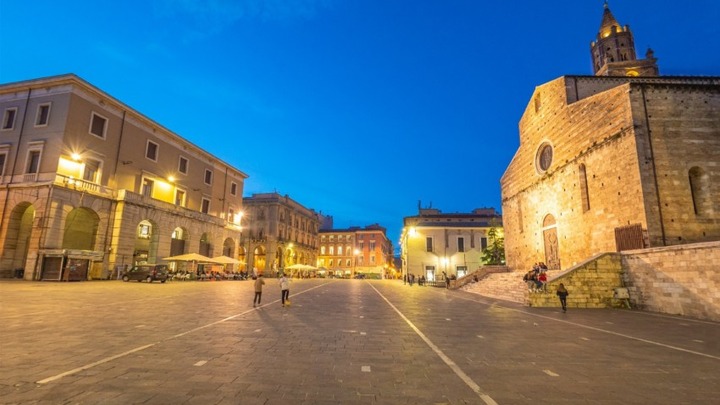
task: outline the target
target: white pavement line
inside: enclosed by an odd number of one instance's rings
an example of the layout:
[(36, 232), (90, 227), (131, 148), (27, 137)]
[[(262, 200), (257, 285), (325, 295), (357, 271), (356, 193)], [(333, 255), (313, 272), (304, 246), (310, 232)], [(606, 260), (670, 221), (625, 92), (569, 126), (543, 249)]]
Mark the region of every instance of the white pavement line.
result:
[(558, 377), (560, 375), (555, 373), (550, 370), (546, 369), (544, 369), (543, 372), (550, 376), (554, 377)]
[(197, 367), (205, 365), (207, 362), (206, 360), (202, 360), (197, 362), (193, 365), (196, 366), (197, 366)]
[[(254, 308), (243, 312), (206, 325), (194, 328), (185, 332), (168, 337), (157, 342), (135, 348), (125, 352), (99, 360), (95, 362), (82, 366), (36, 382), (38, 384), (44, 384), (55, 381), (59, 379), (91, 368), (117, 359), (146, 349), (167, 341), (178, 338), (197, 331), (225, 322), (250, 313), (256, 310), (256, 308)], [(293, 294), (295, 295), (300, 295), (324, 286), (329, 283), (324, 283)], [(264, 306), (281, 301), (280, 300), (276, 300), (271, 303)]]
[(89, 369), (98, 365), (106, 363), (116, 359), (148, 348), (156, 345), (161, 342), (157, 342), (143, 346), (141, 346), (136, 348), (117, 355), (105, 358), (93, 363), (88, 364), (78, 368), (59, 374), (55, 376), (44, 379), (36, 382), (38, 384), (45, 384), (57, 380), (66, 376), (71, 375), (84, 370)]
[(428, 338), (395, 306), (378, 290), (372, 284), (368, 283), (372, 289), (386, 301), (387, 303), (415, 332), (454, 372), (464, 383), (468, 386), (488, 405), (498, 405), (489, 395), (485, 394), (478, 384), (473, 381), (462, 369), (447, 356)]
[[(506, 307), (499, 305), (494, 305), (497, 307), (503, 308), (507, 310), (554, 321), (572, 325), (617, 336), (650, 344), (692, 354), (717, 360), (720, 360), (720, 356), (716, 356), (683, 348), (633, 336), (620, 333), (599, 328), (581, 324), (539, 314), (537, 314), (514, 308)], [(492, 305), (487, 303), (460, 296), (457, 296), (457, 298), (463, 299), (487, 305)]]
[(361, 369), (362, 372), (371, 372), (371, 367), (369, 366), (362, 366)]

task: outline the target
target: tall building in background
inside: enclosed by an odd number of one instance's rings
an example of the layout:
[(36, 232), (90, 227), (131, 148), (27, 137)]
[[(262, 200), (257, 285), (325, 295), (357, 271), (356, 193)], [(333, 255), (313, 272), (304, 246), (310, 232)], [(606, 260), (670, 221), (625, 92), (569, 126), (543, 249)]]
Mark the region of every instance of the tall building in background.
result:
[(244, 181), (247, 175), (141, 114), (75, 75), (65, 75), (1, 85), (0, 90), (0, 218), (0, 275), (7, 277), (23, 273), (27, 280), (81, 280), (106, 277), (112, 268), (145, 262), (159, 262), (164, 257), (186, 253), (198, 253), (208, 256), (223, 255), (236, 258), (240, 234), (240, 219)]
[(402, 275), (412, 274), (417, 278), (423, 276), (430, 282), (443, 280), (443, 276), (452, 276), (461, 277), (473, 272), (483, 266), (482, 258), (484, 249), (489, 245), (488, 234), (494, 227), (499, 238), (503, 238), (503, 217), (492, 208), (481, 208), (468, 213), (443, 213), (438, 209), (420, 208), (417, 216), (405, 217), (401, 238)]
[(720, 77), (653, 77), (654, 59), (643, 66), (648, 70), (634, 68), (635, 58), (629, 29), (619, 30), (606, 5), (598, 41), (592, 50), (596, 73), (611, 76), (564, 76), (537, 87), (519, 123), (520, 145), (501, 180), (503, 211), (505, 215), (505, 250), (508, 265), (514, 270), (527, 270), (536, 262), (543, 261), (552, 269), (566, 269), (599, 253), (720, 240), (720, 88)]
[(243, 230), (240, 257), (242, 261), (248, 263), (248, 268), (262, 272), (267, 276), (275, 276), (289, 266), (300, 264), (316, 267), (318, 247), (318, 233), (323, 217), (312, 209), (307, 208), (292, 199), (288, 195), (283, 196), (277, 193), (259, 193), (243, 199), (243, 203), (246, 208), (243, 217)]
[(378, 224), (374, 224), (363, 227), (352, 227), (345, 229), (329, 229), (320, 231), (320, 250), (318, 258), (318, 266), (324, 274), (328, 276), (348, 278), (352, 277), (383, 278), (396, 278), (396, 272), (393, 259), (393, 251), (392, 242), (388, 239), (386, 229)]

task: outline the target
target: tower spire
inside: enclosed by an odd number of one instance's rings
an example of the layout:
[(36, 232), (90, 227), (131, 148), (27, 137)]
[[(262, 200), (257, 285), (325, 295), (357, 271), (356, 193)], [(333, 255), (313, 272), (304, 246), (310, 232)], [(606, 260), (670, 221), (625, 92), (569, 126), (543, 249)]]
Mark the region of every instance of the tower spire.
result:
[(646, 55), (646, 59), (637, 59), (632, 31), (628, 25), (621, 26), (612, 13), (607, 0), (604, 0), (603, 14), (596, 40), (591, 43), (591, 52), (593, 68), (595, 75), (616, 76), (657, 76), (659, 72), (656, 64), (656, 60), (651, 53)]

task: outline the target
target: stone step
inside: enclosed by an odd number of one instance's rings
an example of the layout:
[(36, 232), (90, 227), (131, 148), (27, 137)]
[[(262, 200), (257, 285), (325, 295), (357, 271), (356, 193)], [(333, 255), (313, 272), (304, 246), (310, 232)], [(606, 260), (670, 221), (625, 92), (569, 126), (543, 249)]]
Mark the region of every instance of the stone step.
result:
[[(529, 304), (529, 293), (526, 282), (522, 281), (525, 272), (510, 272), (506, 273), (499, 273), (489, 274), (485, 277), (476, 283), (471, 283), (460, 288), (466, 291), (493, 298), (524, 304)], [(559, 270), (547, 271), (549, 280), (562, 271)], [(549, 300), (554, 297), (554, 292), (549, 292), (543, 295), (547, 295)]]

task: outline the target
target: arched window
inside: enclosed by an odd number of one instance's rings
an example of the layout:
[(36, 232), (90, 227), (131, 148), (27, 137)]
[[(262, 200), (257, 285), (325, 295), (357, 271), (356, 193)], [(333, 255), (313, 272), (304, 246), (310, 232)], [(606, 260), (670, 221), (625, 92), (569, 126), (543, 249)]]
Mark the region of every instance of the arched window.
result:
[(692, 167), (689, 171), (689, 182), (694, 211), (695, 215), (702, 215), (707, 213), (710, 201), (709, 196), (709, 176), (701, 167)]
[(586, 212), (590, 210), (589, 195), (588, 190), (586, 168), (582, 163), (579, 167), (579, 182), (581, 195), (581, 199), (583, 212)]

